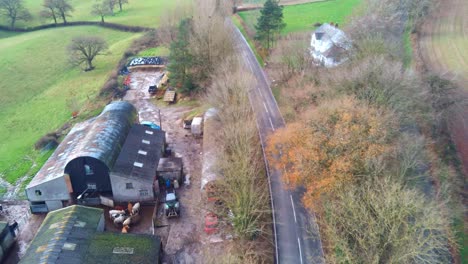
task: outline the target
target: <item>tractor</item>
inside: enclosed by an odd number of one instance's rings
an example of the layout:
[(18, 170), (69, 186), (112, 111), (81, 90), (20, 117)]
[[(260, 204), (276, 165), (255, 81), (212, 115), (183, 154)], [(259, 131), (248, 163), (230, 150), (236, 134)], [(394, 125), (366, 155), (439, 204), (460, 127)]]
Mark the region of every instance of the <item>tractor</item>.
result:
[(175, 190), (171, 189), (173, 190), (168, 190), (166, 193), (166, 197), (164, 205), (165, 213), (168, 218), (181, 216), (180, 215), (180, 204), (176, 195)]

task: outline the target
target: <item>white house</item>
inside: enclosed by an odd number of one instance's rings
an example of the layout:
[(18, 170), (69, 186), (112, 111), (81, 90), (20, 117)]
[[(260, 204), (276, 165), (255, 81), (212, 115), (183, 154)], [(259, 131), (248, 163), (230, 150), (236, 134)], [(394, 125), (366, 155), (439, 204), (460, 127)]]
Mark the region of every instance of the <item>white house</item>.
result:
[(313, 58), (317, 63), (325, 66), (326, 67), (333, 67), (338, 65), (347, 60), (346, 52), (352, 47), (351, 42), (347, 37), (343, 31), (332, 25), (325, 23), (315, 30), (312, 35), (311, 40), (311, 47), (310, 51)]

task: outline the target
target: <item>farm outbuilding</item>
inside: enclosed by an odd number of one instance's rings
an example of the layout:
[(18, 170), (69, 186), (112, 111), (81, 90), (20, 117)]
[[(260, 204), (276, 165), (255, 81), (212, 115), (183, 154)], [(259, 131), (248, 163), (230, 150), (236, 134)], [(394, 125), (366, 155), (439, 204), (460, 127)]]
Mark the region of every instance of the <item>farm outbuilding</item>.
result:
[(57, 210), (48, 214), (28, 248), (20, 262), (22, 264), (50, 263), (61, 264), (112, 263), (116, 264), (127, 263), (155, 264), (160, 263), (162, 248), (160, 237), (156, 236), (129, 234), (123, 234), (108, 232), (104, 232), (104, 210), (99, 208), (94, 208), (76, 205), (61, 209)]
[(85, 192), (111, 193), (112, 189), (109, 174), (116, 160), (132, 126), (137, 120), (137, 112), (133, 105), (127, 102), (113, 102), (104, 108), (99, 116), (75, 125), (26, 188), (26, 195), (31, 203), (31, 211), (35, 213), (51, 211), (62, 207), (66, 204), (72, 203), (73, 199)]
[(157, 170), (157, 174), (160, 181), (164, 182), (169, 179), (172, 184), (175, 180), (180, 184), (181, 184), (183, 180), (183, 165), (182, 158), (172, 157), (168, 157), (170, 158), (161, 158), (158, 165)]
[(156, 171), (158, 163), (164, 152), (165, 148), (165, 132), (160, 130), (150, 128), (143, 125), (134, 125), (131, 129), (129, 133), (118, 158), (111, 172), (111, 181), (114, 201), (120, 202), (135, 201), (153, 201), (155, 196), (159, 191), (159, 187), (156, 175)]

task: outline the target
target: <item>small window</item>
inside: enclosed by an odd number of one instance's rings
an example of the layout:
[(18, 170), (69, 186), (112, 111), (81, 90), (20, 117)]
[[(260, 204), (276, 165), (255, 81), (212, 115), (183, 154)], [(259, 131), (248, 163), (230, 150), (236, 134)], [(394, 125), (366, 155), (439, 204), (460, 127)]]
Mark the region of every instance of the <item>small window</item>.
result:
[(85, 169), (85, 174), (88, 175), (93, 175), (94, 173), (90, 166), (88, 165), (84, 165)]
[(126, 189), (133, 189), (133, 184), (131, 183), (126, 183)]
[(41, 196), (42, 194), (43, 193), (39, 190), (35, 190), (35, 194), (38, 196)]
[(96, 190), (97, 188), (97, 187), (96, 183), (87, 183), (87, 188), (90, 190)]
[(147, 151), (140, 150), (139, 149), (138, 154), (143, 155), (147, 156), (145, 155), (147, 155)]
[(138, 162), (134, 162), (134, 166), (137, 167), (142, 168), (143, 167), (143, 163)]
[(148, 140), (142, 140), (142, 143), (145, 144), (149, 145), (150, 143), (150, 141)]
[(140, 196), (148, 196), (149, 195), (148, 190), (144, 189), (145, 190), (140, 190)]

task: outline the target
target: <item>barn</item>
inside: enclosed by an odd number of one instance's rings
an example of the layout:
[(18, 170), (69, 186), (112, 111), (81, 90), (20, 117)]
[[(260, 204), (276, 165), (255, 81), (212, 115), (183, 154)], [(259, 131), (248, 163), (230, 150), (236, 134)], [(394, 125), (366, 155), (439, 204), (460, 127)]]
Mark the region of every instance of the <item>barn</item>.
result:
[(143, 125), (134, 125), (131, 129), (124, 144), (121, 152), (111, 172), (111, 183), (113, 191), (113, 201), (119, 202), (153, 201), (156, 194), (159, 194), (159, 187), (156, 175), (156, 171), (158, 163), (164, 152), (165, 148), (165, 132), (160, 130), (153, 129)]
[(112, 193), (112, 187), (110, 179), (110, 172), (119, 155), (131, 128), (138, 121), (137, 112), (134, 106), (127, 102), (119, 101), (107, 105), (99, 116), (75, 125), (26, 188), (26, 195), (31, 204), (31, 211), (35, 213), (51, 211), (73, 203), (75, 198), (85, 193)]

